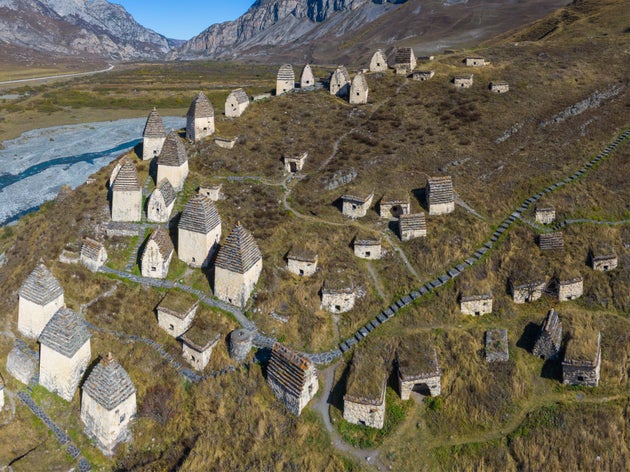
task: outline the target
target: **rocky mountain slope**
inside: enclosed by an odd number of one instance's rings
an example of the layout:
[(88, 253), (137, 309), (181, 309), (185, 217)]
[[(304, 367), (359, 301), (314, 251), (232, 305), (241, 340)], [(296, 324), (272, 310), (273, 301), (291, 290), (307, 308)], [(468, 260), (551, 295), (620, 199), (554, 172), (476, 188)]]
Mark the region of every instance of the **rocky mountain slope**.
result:
[(202, 57), (221, 58), (237, 58), (262, 61), (297, 60), (323, 63), (351, 61), (355, 57), (378, 47), (412, 46), (422, 51), (429, 52), (468, 45), (535, 20), (567, 3), (563, 0), (525, 0), (518, 2), (499, 0), (492, 2), (477, 0), (258, 0), (238, 20), (213, 25), (184, 44), (176, 56), (186, 58)]
[(163, 56), (179, 43), (142, 26), (121, 6), (104, 0), (0, 0), (0, 43), (61, 55), (99, 56), (115, 59), (153, 59)]

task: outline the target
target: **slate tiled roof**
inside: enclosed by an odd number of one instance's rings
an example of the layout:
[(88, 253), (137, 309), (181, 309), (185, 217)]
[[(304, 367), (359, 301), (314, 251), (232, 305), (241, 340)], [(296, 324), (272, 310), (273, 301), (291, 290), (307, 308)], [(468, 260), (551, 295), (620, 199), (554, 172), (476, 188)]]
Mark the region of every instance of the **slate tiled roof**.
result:
[(173, 130), (168, 135), (165, 140), (157, 160), (157, 164), (161, 166), (180, 167), (188, 161), (187, 153), (182, 139), (178, 136), (177, 132)]
[(428, 201), (429, 205), (449, 203), (454, 202), (454, 196), (451, 176), (444, 176), (442, 177), (432, 177), (428, 179), (427, 188)]
[(394, 62), (396, 64), (410, 64), (412, 61), (412, 57), (415, 57), (412, 48), (399, 48), (396, 52)]
[(141, 187), (139, 183), (138, 175), (135, 166), (131, 160), (125, 160), (114, 181), (112, 187), (112, 192), (121, 191), (140, 191)]
[(218, 267), (237, 273), (243, 274), (258, 262), (263, 257), (254, 238), (250, 232), (249, 232), (238, 223), (227, 237), (224, 243), (220, 248), (218, 252), (215, 264)]
[(414, 214), (408, 214), (400, 215), (399, 220), (399, 228), (401, 232), (416, 231), (426, 231), (427, 228), (425, 214), (423, 213), (416, 213)]
[(143, 137), (152, 138), (164, 138), (166, 135), (164, 124), (162, 119), (155, 108), (154, 108), (148, 116), (143, 133)]
[(136, 392), (136, 390), (129, 376), (122, 366), (113, 358), (110, 353), (96, 365), (86, 380), (83, 387), (83, 393), (88, 395), (107, 410), (112, 410), (123, 402)]
[(273, 346), (267, 372), (269, 381), (273, 382), (279, 385), (286, 391), (290, 393), (296, 397), (300, 397), (308, 379), (307, 380), (306, 372), (314, 367), (313, 363), (307, 358), (287, 347), (277, 342)]
[(165, 229), (159, 227), (153, 231), (149, 238), (147, 242), (154, 241), (158, 248), (160, 253), (165, 260), (168, 259), (169, 255), (173, 253), (174, 247), (169, 235)]
[(19, 296), (40, 305), (45, 305), (56, 299), (65, 292), (47, 267), (43, 263), (39, 263), (36, 267), (26, 279), (18, 291)]
[(235, 98), (238, 104), (248, 103), (249, 102), (249, 98), (246, 93), (242, 88), (241, 88), (233, 90), (230, 94), (230, 96)]
[(541, 250), (560, 250), (564, 249), (563, 232), (556, 232), (554, 233), (547, 233), (539, 235), (539, 246)]
[(285, 80), (294, 81), (295, 79), (295, 75), (292, 66), (289, 64), (285, 64), (280, 67), (280, 68), (277, 75), (277, 80)]
[(85, 258), (89, 260), (98, 260), (100, 256), (100, 252), (103, 248), (103, 244), (99, 242), (88, 237), (85, 237), (82, 244), (81, 251), (81, 257)]
[(163, 178), (158, 184), (154, 191), (160, 192), (164, 201), (165, 205), (168, 207), (176, 198), (176, 193), (172, 186), (170, 182), (167, 178)]
[(187, 113), (187, 117), (200, 118), (214, 117), (214, 110), (210, 102), (203, 92), (200, 92), (195, 98), (192, 102)]
[(53, 316), (45, 326), (38, 339), (39, 343), (44, 345), (69, 358), (70, 358), (90, 339), (91, 335), (82, 319), (78, 317), (74, 311), (68, 308), (60, 308)]
[(183, 210), (181, 217), (179, 221), (178, 228), (202, 234), (206, 234), (221, 224), (220, 216), (212, 200), (202, 195), (197, 194), (192, 199), (188, 201)]

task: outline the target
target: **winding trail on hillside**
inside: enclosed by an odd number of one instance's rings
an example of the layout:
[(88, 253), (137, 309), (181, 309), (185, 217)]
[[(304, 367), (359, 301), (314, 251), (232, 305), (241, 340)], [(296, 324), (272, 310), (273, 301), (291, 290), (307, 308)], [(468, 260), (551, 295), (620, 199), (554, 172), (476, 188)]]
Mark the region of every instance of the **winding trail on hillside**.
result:
[(63, 74), (41, 77), (28, 78), (11, 80), (7, 81), (1, 81), (0, 86), (3, 85), (17, 84), (21, 83), (37, 81), (41, 81), (59, 79), (79, 77), (86, 76), (94, 75), (110, 71), (114, 69), (115, 65), (111, 64), (106, 68), (100, 70), (77, 73)]

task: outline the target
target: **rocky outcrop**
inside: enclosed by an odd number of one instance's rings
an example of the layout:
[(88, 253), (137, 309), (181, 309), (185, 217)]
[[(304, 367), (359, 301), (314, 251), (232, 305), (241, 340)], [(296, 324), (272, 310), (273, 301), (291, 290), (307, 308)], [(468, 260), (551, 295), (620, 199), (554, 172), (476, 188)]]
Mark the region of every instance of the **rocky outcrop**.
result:
[(161, 35), (138, 24), (122, 6), (103, 0), (0, 0), (0, 42), (29, 48), (50, 53), (65, 55), (90, 55), (118, 59), (153, 59), (162, 57), (181, 42), (168, 39)]

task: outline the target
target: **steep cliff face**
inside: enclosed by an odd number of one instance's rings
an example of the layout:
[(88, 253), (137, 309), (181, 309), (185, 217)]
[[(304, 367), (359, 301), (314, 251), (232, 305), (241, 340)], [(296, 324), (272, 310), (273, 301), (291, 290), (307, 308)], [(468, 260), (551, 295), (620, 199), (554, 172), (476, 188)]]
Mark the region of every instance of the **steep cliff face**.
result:
[(105, 0), (0, 0), (0, 42), (27, 47), (40, 51), (66, 55), (87, 55), (103, 56), (116, 59), (152, 59), (162, 57), (180, 43), (168, 39), (138, 24), (122, 6), (109, 3)]
[(403, 4), (408, 0), (257, 0), (244, 15), (234, 21), (213, 25), (184, 44), (180, 51), (182, 56), (195, 56), (204, 55), (214, 57), (234, 56), (240, 50), (250, 46), (273, 45), (285, 44), (298, 39), (323, 24), (328, 24), (330, 28), (323, 28), (322, 35), (332, 30), (347, 31), (360, 26), (365, 21), (355, 21), (356, 17), (361, 17), (367, 21), (371, 21), (388, 12), (397, 4)]

